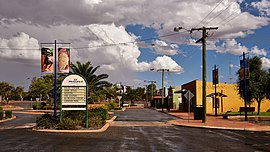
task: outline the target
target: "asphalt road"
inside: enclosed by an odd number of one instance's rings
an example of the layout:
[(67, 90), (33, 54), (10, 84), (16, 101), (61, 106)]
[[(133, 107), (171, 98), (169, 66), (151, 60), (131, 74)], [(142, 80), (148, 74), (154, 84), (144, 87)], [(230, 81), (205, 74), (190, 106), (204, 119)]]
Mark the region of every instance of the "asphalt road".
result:
[(176, 118), (163, 113), (148, 109), (135, 109), (122, 112), (117, 112), (118, 117), (114, 124), (106, 131), (102, 133), (51, 133), (35, 132), (30, 129), (0, 129), (0, 151), (46, 151), (92, 151), (99, 152), (114, 151), (118, 152), (135, 151), (163, 151), (161, 152), (168, 151), (172, 152), (183, 151), (193, 152), (214, 151), (230, 151), (241, 152), (270, 151), (270, 132), (253, 132), (237, 131), (219, 130), (183, 127), (166, 125), (165, 122)]

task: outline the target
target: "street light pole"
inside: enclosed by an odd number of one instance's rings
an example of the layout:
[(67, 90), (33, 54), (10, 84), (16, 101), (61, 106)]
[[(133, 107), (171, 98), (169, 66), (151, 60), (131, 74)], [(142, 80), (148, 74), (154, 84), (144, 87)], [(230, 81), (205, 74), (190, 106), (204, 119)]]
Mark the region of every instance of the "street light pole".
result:
[(54, 115), (52, 116), (56, 117), (57, 115), (57, 71), (58, 73), (57, 68), (57, 49), (56, 51), (57, 47), (57, 44), (66, 44), (70, 45), (70, 43), (57, 43), (55, 39), (54, 43), (40, 43), (41, 45), (44, 44), (54, 45), (54, 73), (53, 71), (54, 75)]

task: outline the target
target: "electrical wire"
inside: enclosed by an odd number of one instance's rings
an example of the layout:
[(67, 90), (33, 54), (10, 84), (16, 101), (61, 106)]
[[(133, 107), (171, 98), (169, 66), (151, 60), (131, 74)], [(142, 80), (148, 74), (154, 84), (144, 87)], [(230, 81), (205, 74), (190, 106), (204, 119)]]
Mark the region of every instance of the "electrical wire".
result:
[[(165, 34), (160, 36), (147, 38), (144, 39), (131, 41), (118, 43), (104, 44), (94, 46), (90, 46), (76, 47), (72, 47), (72, 48), (77, 50), (82, 49), (89, 49), (93, 48), (108, 47), (122, 45), (134, 44), (138, 42), (142, 42), (150, 40), (157, 39), (161, 38), (168, 37), (175, 35), (177, 35), (188, 31), (181, 31), (183, 32), (173, 33)], [(0, 48), (0, 50), (2, 49), (21, 50), (40, 50), (40, 48), (22, 48), (24, 46), (21, 46), (21, 48), (12, 48), (13, 47), (5, 48)]]
[(197, 28), (197, 26), (201, 24), (214, 10), (224, 1), (222, 0), (208, 13), (196, 26), (193, 27)]

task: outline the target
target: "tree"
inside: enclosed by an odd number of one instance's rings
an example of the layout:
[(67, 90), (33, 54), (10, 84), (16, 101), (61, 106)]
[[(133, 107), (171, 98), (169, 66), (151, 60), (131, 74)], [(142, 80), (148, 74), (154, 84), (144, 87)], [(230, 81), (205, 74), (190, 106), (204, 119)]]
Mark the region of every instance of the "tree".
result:
[(18, 86), (15, 88), (14, 86), (11, 92), (12, 96), (11, 94), (12, 97), (10, 97), (14, 100), (21, 100), (21, 97), (22, 99), (25, 93), (24, 92), (24, 88), (20, 86)]
[(269, 99), (270, 99), (270, 69), (268, 69), (267, 75), (267, 79), (266, 86), (267, 86), (266, 90), (267, 94), (266, 98)]
[[(29, 93), (31, 97), (36, 98), (40, 98), (41, 96), (45, 98), (45, 97), (49, 95), (51, 98), (53, 95), (54, 86), (53, 83), (53, 79), (52, 75), (47, 75), (41, 78), (38, 78), (34, 77), (31, 82), (31, 84), (29, 88)], [(59, 98), (60, 93), (58, 90), (59, 95), (58, 96)], [(59, 84), (58, 86), (60, 86)]]
[(148, 95), (147, 96), (149, 100), (147, 101), (152, 101), (154, 96), (155, 96), (156, 92), (156, 85), (153, 83), (149, 84), (147, 87), (147, 91)]
[(106, 79), (109, 77), (107, 74), (103, 74), (97, 75), (94, 73), (101, 67), (99, 66), (93, 67), (91, 63), (92, 62), (86, 62), (85, 64), (81, 64), (78, 60), (76, 63), (76, 64), (71, 63), (71, 73), (78, 74), (79, 74), (85, 78), (87, 80), (88, 84), (88, 92), (89, 96), (96, 96), (101, 92), (98, 92), (105, 89), (103, 88), (110, 87), (111, 87), (111, 83), (108, 83), (110, 82), (103, 80)]
[(5, 99), (7, 100), (8, 97), (10, 99), (12, 94), (12, 90), (14, 90), (14, 88), (10, 83), (6, 82), (0, 82), (0, 96), (1, 96)]
[[(258, 116), (260, 113), (260, 108), (262, 100), (267, 96), (267, 87), (268, 87), (266, 83), (267, 81), (267, 72), (263, 70), (262, 69), (262, 62), (260, 58), (256, 56), (249, 60), (249, 70), (250, 76), (248, 80), (247, 81), (247, 88), (246, 86), (247, 94), (247, 99), (249, 102), (250, 103), (256, 101), (258, 104)], [(237, 82), (239, 90), (239, 93), (242, 98), (244, 98), (243, 79), (241, 82), (240, 76), (239, 74), (238, 82)], [(238, 74), (240, 73), (238, 70)]]

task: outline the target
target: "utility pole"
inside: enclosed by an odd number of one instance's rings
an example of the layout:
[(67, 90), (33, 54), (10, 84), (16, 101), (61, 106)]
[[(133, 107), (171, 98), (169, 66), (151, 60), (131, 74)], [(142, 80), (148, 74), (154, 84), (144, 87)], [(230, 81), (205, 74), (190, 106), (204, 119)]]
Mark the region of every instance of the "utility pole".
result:
[(146, 88), (146, 106), (148, 109), (148, 85), (144, 85)]
[(157, 70), (158, 72), (161, 71), (162, 73), (162, 94), (161, 92), (162, 98), (162, 113), (164, 109), (164, 74), (165, 70), (167, 72), (169, 72), (169, 69), (159, 69)]
[(148, 83), (151, 83), (151, 100), (153, 100), (153, 84), (157, 82), (155, 81), (148, 81)]
[(201, 38), (195, 42), (198, 43), (202, 41), (202, 60), (203, 64), (202, 75), (202, 80), (203, 82), (202, 87), (203, 85), (202, 92), (202, 99), (203, 111), (202, 122), (205, 123), (206, 121), (206, 42), (207, 32), (205, 31), (210, 30), (216, 30), (219, 28), (217, 27), (211, 27), (209, 28), (204, 27), (200, 28), (192, 28), (190, 32), (195, 31), (202, 31), (202, 38)]
[(190, 30), (188, 30), (182, 27), (175, 27), (174, 30), (175, 32), (179, 32), (179, 30), (183, 29), (191, 33), (194, 31), (202, 31), (202, 38), (201, 38), (195, 42), (198, 43), (202, 41), (202, 60), (203, 64), (202, 73), (202, 80), (203, 82), (202, 87), (203, 85), (202, 92), (202, 99), (203, 111), (202, 122), (205, 123), (206, 121), (206, 44), (207, 30), (216, 30), (219, 28), (217, 27), (213, 27), (205, 28), (207, 27), (197, 28), (193, 28)]

